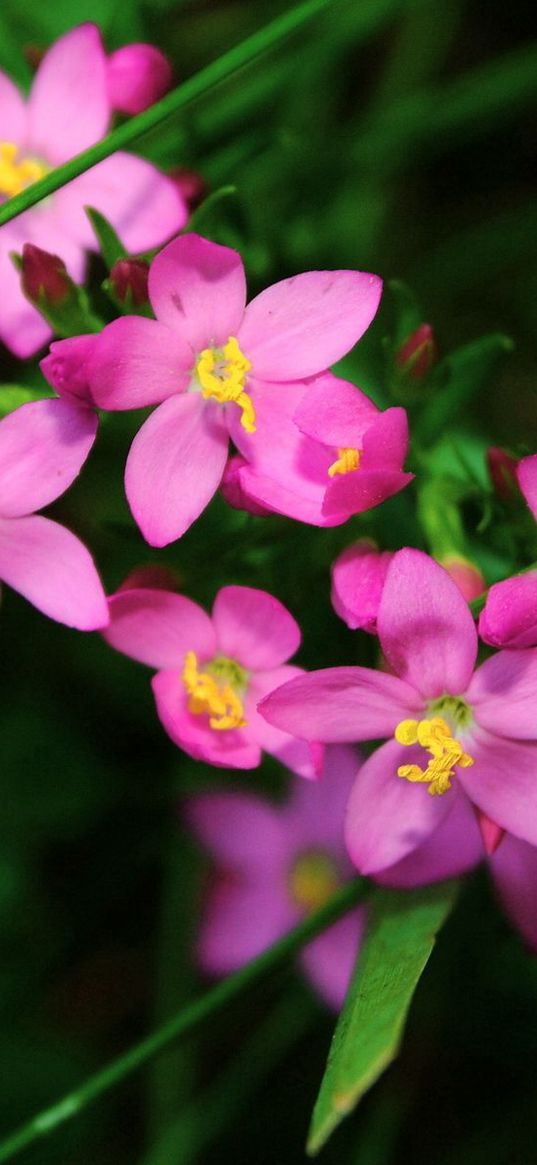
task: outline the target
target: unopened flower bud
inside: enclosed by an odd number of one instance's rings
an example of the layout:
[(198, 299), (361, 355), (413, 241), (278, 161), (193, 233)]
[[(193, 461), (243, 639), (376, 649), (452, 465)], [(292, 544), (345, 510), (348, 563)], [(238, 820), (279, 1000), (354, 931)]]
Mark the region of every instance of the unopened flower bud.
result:
[(398, 369), (403, 375), (417, 381), (426, 379), (438, 359), (438, 349), (433, 328), (428, 323), (423, 323), (405, 340), (396, 353), (395, 362)]
[(470, 561), (459, 555), (449, 555), (440, 561), (467, 601), (471, 602), (487, 589), (486, 581), (477, 567)]
[(139, 307), (148, 303), (148, 264), (141, 259), (124, 258), (117, 261), (111, 269), (109, 279), (111, 289), (119, 303)]
[(179, 190), (179, 191), (191, 212), (198, 207), (207, 195), (208, 189), (208, 185), (205, 179), (202, 175), (195, 171), (184, 168), (180, 168), (173, 171), (169, 176)]
[(331, 601), (337, 615), (352, 629), (361, 629), (374, 634), (376, 629), (377, 616), (387, 571), (394, 552), (386, 551), (380, 552), (372, 540), (366, 538), (360, 540), (342, 552), (332, 565)]
[(107, 62), (107, 82), (109, 99), (113, 109), (131, 116), (142, 112), (161, 98), (171, 86), (173, 77), (171, 64), (163, 53), (153, 45), (142, 43), (134, 43), (122, 47), (110, 55)]
[(23, 245), (21, 268), (21, 284), (26, 297), (34, 304), (54, 307), (66, 303), (72, 292), (72, 282), (69, 276), (64, 261), (58, 256), (29, 243)]
[(492, 446), (487, 449), (486, 457), (488, 470), (493, 487), (498, 497), (505, 502), (511, 501), (520, 494), (520, 490), (517, 477), (518, 460), (501, 447)]

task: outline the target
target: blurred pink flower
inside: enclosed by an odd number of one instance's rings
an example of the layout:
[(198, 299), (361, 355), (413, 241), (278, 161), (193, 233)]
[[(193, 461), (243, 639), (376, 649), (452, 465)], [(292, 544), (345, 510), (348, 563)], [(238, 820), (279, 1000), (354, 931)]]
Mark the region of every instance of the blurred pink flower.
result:
[(108, 96), (112, 110), (131, 115), (138, 114), (156, 102), (168, 91), (172, 83), (172, 67), (165, 55), (155, 46), (145, 43), (133, 43), (123, 46), (108, 56), (106, 64), (106, 77)]
[(158, 670), (152, 681), (158, 716), (171, 739), (189, 755), (217, 766), (246, 769), (259, 766), (263, 749), (300, 775), (310, 778), (317, 777), (323, 750), (271, 727), (255, 710), (260, 699), (285, 681), (302, 673), (301, 669), (286, 663), (300, 645), (300, 630), (294, 618), (278, 600), (266, 592), (243, 586), (222, 587), (215, 600), (211, 616), (189, 598), (163, 589), (139, 586), (120, 590), (109, 599), (110, 623), (104, 634), (108, 643), (119, 651)]
[[(187, 821), (214, 859), (215, 871), (208, 889), (197, 947), (198, 961), (208, 974), (223, 975), (235, 970), (267, 948), (314, 909), (318, 908), (354, 873), (343, 843), (343, 822), (346, 803), (358, 765), (358, 757), (352, 748), (339, 746), (327, 750), (322, 777), (315, 785), (293, 782), (288, 800), (282, 805), (270, 804), (256, 796), (236, 792), (208, 793), (191, 799), (186, 806)], [(364, 927), (364, 910), (360, 907), (334, 924), (304, 949), (299, 960), (310, 982), (332, 1008), (342, 1006)]]
[[(476, 628), (466, 602), (446, 571), (421, 551), (405, 549), (396, 553), (389, 567), (377, 619), (380, 644), (392, 675), (360, 667), (338, 667), (310, 673), (285, 684), (261, 703), (260, 711), (274, 726), (302, 737), (331, 743), (392, 737), (365, 762), (352, 791), (347, 815), (346, 834), (350, 856), (361, 873), (377, 873), (400, 860), (423, 844), (444, 820), (456, 813), (479, 840), (473, 826), (474, 806), (503, 829), (532, 844), (537, 844), (537, 727), (534, 714), (537, 694), (537, 651), (505, 651), (490, 657), (474, 672), (477, 650)], [(470, 840), (466, 853), (459, 845), (452, 851), (453, 873), (479, 860)]]
[[(85, 251), (97, 249), (95, 238), (83, 207), (94, 206), (110, 219), (128, 250), (136, 252), (158, 246), (186, 224), (187, 207), (176, 185), (146, 160), (119, 151), (0, 229), (0, 338), (19, 357), (31, 356), (51, 336), (51, 328), (21, 292), (19, 276), (10, 258), (10, 251), (21, 252), (24, 243), (31, 243), (62, 257), (73, 280), (82, 282), (86, 265)], [(108, 63), (97, 26), (85, 23), (58, 39), (41, 61), (26, 103), (16, 86), (4, 73), (0, 73), (0, 201), (4, 201), (76, 154), (100, 140), (108, 132), (112, 111), (108, 88)]]
[(34, 513), (59, 498), (75, 479), (87, 457), (95, 438), (97, 423), (96, 414), (88, 408), (65, 400), (47, 399), (23, 405), (0, 421), (0, 577), (49, 617), (82, 630), (101, 628), (109, 621), (106, 599), (91, 556), (77, 537), (56, 522)]

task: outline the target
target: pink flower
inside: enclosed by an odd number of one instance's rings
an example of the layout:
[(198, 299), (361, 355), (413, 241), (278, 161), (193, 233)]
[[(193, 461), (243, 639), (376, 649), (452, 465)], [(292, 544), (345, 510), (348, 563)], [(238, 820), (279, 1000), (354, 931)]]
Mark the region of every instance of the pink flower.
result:
[(537, 521), (537, 454), (533, 454), (520, 460), (517, 467), (516, 474), (520, 488), (533, 515)]
[[(470, 821), (475, 807), (517, 838), (537, 845), (537, 728), (534, 711), (537, 692), (537, 651), (506, 651), (489, 658), (474, 672), (478, 638), (468, 606), (445, 570), (420, 551), (406, 548), (396, 553), (388, 569), (377, 620), (380, 644), (392, 675), (361, 667), (342, 667), (313, 672), (288, 683), (261, 703), (260, 711), (273, 725), (306, 739), (320, 739), (330, 743), (392, 737), (364, 763), (348, 804), (346, 835), (350, 856), (361, 873), (375, 873), (395, 864), (427, 840), (444, 819), (455, 812)], [(462, 869), (462, 856), (454, 855), (454, 864)]]
[[(189, 800), (186, 809), (188, 821), (215, 861), (215, 877), (209, 886), (197, 948), (198, 960), (205, 971), (218, 976), (232, 972), (256, 956), (299, 922), (303, 916), (320, 907), (353, 872), (343, 844), (343, 817), (346, 803), (357, 767), (357, 757), (352, 749), (339, 746), (327, 750), (322, 779), (314, 785), (294, 782), (288, 801), (282, 806), (271, 805), (257, 796), (238, 793), (209, 793)], [(305, 974), (330, 1006), (338, 1009), (343, 1002), (364, 927), (364, 910), (360, 908), (341, 919), (307, 946), (299, 958)]]
[(108, 58), (106, 66), (106, 73), (108, 96), (112, 109), (130, 115), (138, 114), (160, 99), (172, 85), (172, 71), (171, 64), (162, 52), (153, 45), (144, 43), (133, 43), (124, 46), (112, 53)]
[[(235, 463), (230, 467), (232, 495), (236, 503), (242, 495), (244, 508), (262, 507), (314, 525), (333, 526), (345, 522), (354, 514), (368, 510), (405, 487), (414, 477), (402, 469), (408, 446), (408, 427), (405, 409), (397, 407), (381, 412), (360, 389), (328, 372), (307, 382), (288, 384), (285, 392), (270, 397), (253, 385), (251, 395), (256, 413), (256, 434), (237, 429), (232, 436), (245, 462)], [(225, 478), (226, 491), (231, 487)]]
[(34, 513), (58, 498), (75, 479), (88, 455), (95, 438), (98, 417), (89, 409), (65, 400), (47, 399), (25, 404), (0, 421), (0, 577), (49, 617), (82, 630), (91, 630), (102, 627), (109, 621), (106, 599), (91, 556), (77, 537), (56, 522)]
[[(128, 409), (160, 404), (133, 441), (126, 468), (126, 492), (135, 519), (150, 545), (162, 546), (182, 535), (208, 503), (220, 483), (227, 459), (229, 435), (239, 446), (246, 431), (252, 434), (248, 445), (270, 442), (272, 456), (287, 437), (289, 426), (283, 426), (282, 403), (304, 390), (301, 382), (320, 373), (347, 352), (370, 324), (379, 303), (381, 284), (377, 277), (354, 271), (309, 272), (282, 281), (264, 291), (247, 306), (243, 264), (238, 253), (190, 233), (173, 241), (156, 257), (149, 271), (149, 297), (157, 320), (126, 316), (108, 325), (96, 341), (86, 370), (92, 395), (100, 408)], [(330, 376), (326, 391), (339, 383)], [(329, 457), (323, 453), (327, 473)]]
[[(8, 254), (29, 242), (62, 257), (72, 278), (81, 283), (86, 269), (85, 251), (96, 249), (96, 241), (83, 207), (95, 206), (110, 219), (128, 250), (139, 251), (158, 246), (184, 225), (187, 217), (186, 205), (175, 184), (146, 160), (118, 152), (0, 229), (0, 337), (17, 356), (29, 357), (43, 345), (51, 334), (50, 327), (22, 294), (19, 277)], [(0, 200), (5, 200), (103, 137), (109, 128), (112, 110), (108, 89), (108, 64), (97, 26), (85, 23), (62, 36), (47, 53), (39, 66), (27, 103), (8, 76), (0, 72)]]
[[(490, 587), (485, 606), (479, 621), (479, 632), (484, 641), (494, 646), (510, 648), (524, 648), (537, 646), (537, 571), (533, 570), (502, 581)], [(523, 494), (533, 515), (537, 520), (537, 453), (520, 460), (515, 474)]]
[(159, 670), (151, 681), (159, 718), (170, 738), (189, 755), (217, 766), (250, 769), (260, 765), (262, 750), (269, 752), (294, 771), (306, 777), (316, 777), (323, 751), (271, 727), (256, 711), (258, 701), (286, 680), (302, 673), (300, 669), (285, 662), (299, 649), (300, 631), (295, 619), (276, 598), (264, 591), (241, 586), (226, 586), (219, 591), (210, 616), (190, 598), (165, 590), (141, 586), (120, 590), (109, 600), (110, 624), (104, 635), (109, 644), (130, 657)]

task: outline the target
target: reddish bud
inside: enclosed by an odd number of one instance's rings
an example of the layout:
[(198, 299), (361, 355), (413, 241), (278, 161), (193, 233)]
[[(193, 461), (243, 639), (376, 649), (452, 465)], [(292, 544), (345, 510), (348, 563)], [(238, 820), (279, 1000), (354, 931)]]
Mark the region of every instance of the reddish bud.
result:
[(148, 264), (142, 260), (138, 259), (125, 258), (117, 261), (111, 269), (109, 278), (111, 287), (117, 299), (121, 303), (139, 307), (145, 305), (148, 301)]
[(169, 176), (175, 184), (188, 207), (191, 212), (199, 206), (206, 196), (208, 191), (208, 185), (204, 177), (196, 171), (181, 168), (173, 171)]
[(171, 86), (173, 78), (172, 67), (165, 55), (153, 45), (141, 43), (135, 43), (124, 46), (109, 56), (107, 63), (107, 83), (109, 100), (113, 109), (131, 116), (142, 112), (161, 98)]
[(72, 282), (69, 276), (64, 262), (59, 256), (49, 253), (30, 243), (26, 243), (23, 247), (21, 269), (21, 283), (24, 293), (31, 302), (39, 304), (44, 301), (47, 306), (55, 306), (64, 304), (71, 297)]
[(117, 589), (118, 593), (135, 589), (143, 589), (171, 591), (178, 591), (182, 583), (182, 579), (177, 571), (160, 564), (149, 564), (134, 569)]
[(472, 601), (487, 589), (486, 581), (478, 568), (470, 561), (459, 555), (451, 555), (439, 560), (468, 602)]
[(507, 502), (511, 501), (521, 493), (517, 477), (518, 460), (501, 447), (488, 447), (486, 455), (487, 465), (492, 484), (497, 495), (502, 501)]
[(227, 463), (221, 483), (221, 492), (226, 502), (235, 509), (243, 510), (256, 515), (266, 515), (272, 511), (257, 502), (248, 498), (243, 489), (241, 478), (241, 469), (248, 463), (239, 455), (234, 455)]
[(438, 360), (438, 348), (433, 328), (428, 324), (424, 323), (419, 326), (404, 342), (397, 351), (395, 358), (396, 365), (404, 375), (414, 380), (425, 380)]

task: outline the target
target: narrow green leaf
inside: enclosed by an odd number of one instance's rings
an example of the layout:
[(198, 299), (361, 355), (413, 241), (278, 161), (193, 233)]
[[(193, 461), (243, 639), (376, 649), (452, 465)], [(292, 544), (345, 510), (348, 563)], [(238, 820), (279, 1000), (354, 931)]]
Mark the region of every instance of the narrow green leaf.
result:
[(100, 212), (94, 208), (87, 206), (85, 210), (98, 241), (101, 253), (105, 263), (110, 271), (117, 260), (126, 257), (128, 253), (108, 219)]
[(454, 902), (458, 883), (451, 882), (409, 892), (378, 890), (370, 900), (368, 929), (343, 1010), (335, 1031), (326, 1069), (313, 1115), (307, 1148), (310, 1155), (315, 1155), (323, 1146), (342, 1119), (349, 1113), (395, 1057), (400, 1045), (404, 1024), (415, 989), (432, 951), (436, 937)]
[(431, 383), (429, 399), (413, 426), (414, 435), (420, 442), (427, 443), (437, 438), (454, 418), (458, 417), (474, 396), (489, 383), (499, 359), (512, 351), (514, 346), (511, 339), (501, 334), (492, 334), (480, 338), (451, 353), (438, 365)]

